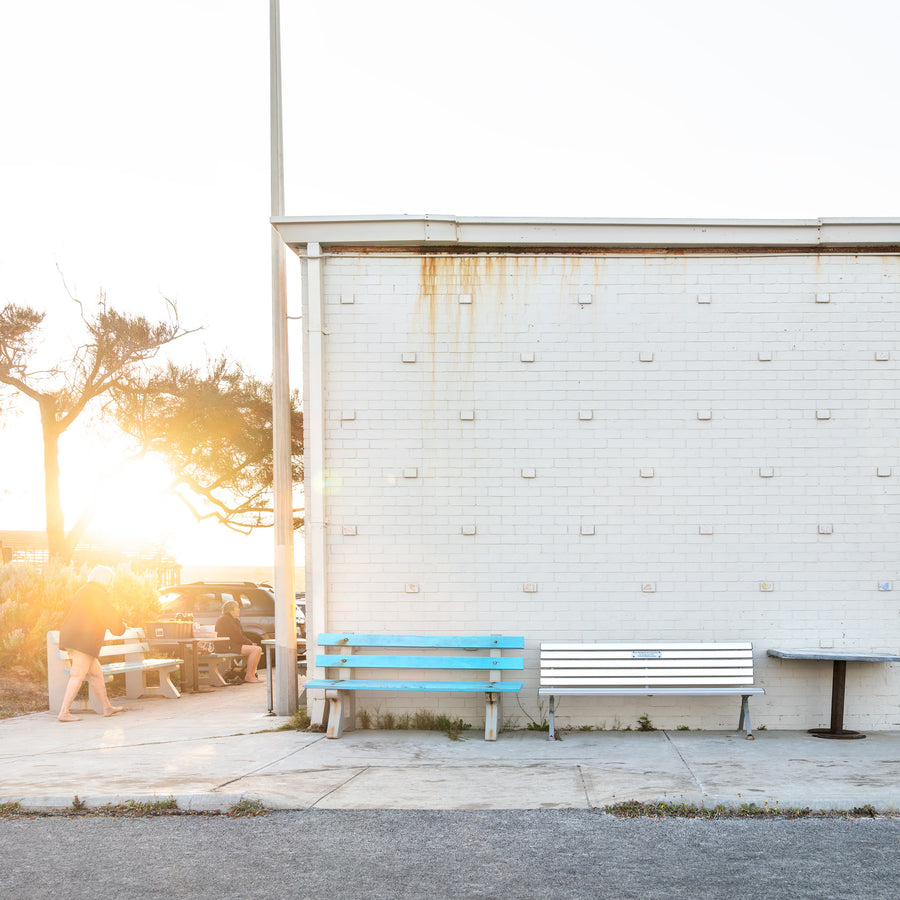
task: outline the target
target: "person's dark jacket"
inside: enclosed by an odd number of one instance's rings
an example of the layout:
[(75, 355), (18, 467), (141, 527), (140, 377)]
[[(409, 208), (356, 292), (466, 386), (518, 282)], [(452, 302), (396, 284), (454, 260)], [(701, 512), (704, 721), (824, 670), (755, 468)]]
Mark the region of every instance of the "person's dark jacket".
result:
[(125, 633), (126, 626), (110, 601), (106, 587), (97, 582), (89, 582), (78, 590), (60, 628), (60, 649), (76, 650), (98, 658), (107, 630), (116, 636)]
[(215, 630), (217, 636), (230, 638), (230, 652), (240, 653), (242, 646), (252, 644), (251, 639), (244, 633), (239, 621), (236, 617), (230, 614), (224, 614), (216, 621)]

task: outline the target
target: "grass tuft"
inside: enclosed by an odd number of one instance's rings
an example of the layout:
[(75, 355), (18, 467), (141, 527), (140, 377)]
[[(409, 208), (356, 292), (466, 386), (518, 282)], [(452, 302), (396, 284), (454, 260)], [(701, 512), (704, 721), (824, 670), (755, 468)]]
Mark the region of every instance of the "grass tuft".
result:
[[(873, 806), (869, 804), (848, 810), (814, 810), (809, 807), (789, 807), (769, 806), (767, 801), (762, 807), (752, 802), (735, 807), (731, 807), (720, 804), (712, 808), (686, 803), (646, 802), (630, 800), (604, 807), (604, 812), (622, 818), (695, 818), (702, 819), (739, 818), (767, 819), (836, 818), (854, 818), (867, 817), (874, 818), (879, 815)], [(885, 817), (892, 818), (895, 813), (884, 813)]]
[(310, 717), (308, 716), (306, 708), (301, 707), (288, 721), (277, 728), (273, 731), (306, 731), (310, 729), (311, 723)]
[(118, 804), (105, 804), (90, 810), (89, 814), (115, 817), (134, 818), (177, 815), (183, 814), (174, 798), (170, 797), (164, 800), (156, 801), (135, 801), (131, 800)]
[(877, 812), (871, 804), (867, 804), (862, 806), (856, 807), (849, 810), (849, 816), (857, 818), (874, 818), (877, 816)]
[(393, 713), (381, 713), (377, 710), (373, 713), (363, 709), (358, 715), (360, 729), (405, 730), (419, 730), (443, 732), (452, 740), (459, 740), (460, 733), (472, 727), (470, 723), (466, 723), (461, 719), (453, 719), (445, 715), (426, 710), (421, 710), (413, 714), (398, 715)]
[(226, 815), (231, 818), (242, 817), (268, 816), (271, 810), (258, 800), (244, 799), (235, 803), (226, 811)]

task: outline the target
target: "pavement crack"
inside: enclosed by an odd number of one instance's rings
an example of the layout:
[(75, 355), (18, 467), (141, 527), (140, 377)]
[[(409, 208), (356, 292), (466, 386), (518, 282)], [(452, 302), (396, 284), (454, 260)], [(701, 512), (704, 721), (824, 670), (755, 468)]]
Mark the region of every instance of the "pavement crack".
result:
[(338, 791), (341, 790), (364, 773), (368, 771), (372, 767), (366, 766), (355, 773), (349, 778), (324, 793), (315, 800), (308, 808), (314, 808), (321, 802)]
[(590, 792), (585, 775), (584, 766), (580, 764), (577, 766), (580, 776), (583, 790), (584, 790), (586, 802), (589, 809), (594, 808), (591, 801)]
[[(264, 770), (284, 762), (286, 760), (302, 752), (309, 744), (302, 747), (297, 747), (284, 754), (276, 759), (270, 760), (254, 769), (245, 772), (217, 786), (213, 791), (218, 791), (246, 778), (263, 773)], [(316, 740), (310, 743), (317, 743)]]
[(663, 731), (664, 736), (671, 747), (680, 760), (694, 782), (702, 793), (705, 794), (706, 790), (701, 780), (688, 763), (676, 746), (667, 731)]

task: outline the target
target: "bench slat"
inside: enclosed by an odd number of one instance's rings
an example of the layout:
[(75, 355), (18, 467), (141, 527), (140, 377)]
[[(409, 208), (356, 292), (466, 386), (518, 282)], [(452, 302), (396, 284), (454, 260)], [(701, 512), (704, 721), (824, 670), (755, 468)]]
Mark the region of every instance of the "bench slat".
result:
[(635, 650), (689, 650), (693, 651), (718, 650), (752, 650), (752, 642), (687, 642), (645, 641), (637, 640), (633, 642), (564, 643), (541, 643), (541, 651), (554, 650), (570, 651), (587, 650), (593, 651), (602, 650), (619, 650), (631, 652)]
[(126, 672), (139, 671), (149, 671), (157, 669), (176, 668), (182, 664), (184, 660), (165, 658), (167, 659), (146, 659), (135, 661), (120, 662), (103, 664), (101, 667), (104, 673), (109, 675), (122, 674)]
[(636, 672), (683, 672), (687, 675), (694, 671), (699, 675), (727, 674), (735, 668), (743, 672), (753, 672), (753, 661), (749, 659), (722, 659), (713, 661), (698, 659), (673, 660), (669, 659), (627, 659), (603, 660), (596, 662), (580, 659), (570, 660), (544, 660), (541, 665), (541, 672), (558, 672), (562, 675), (575, 675), (586, 672), (593, 672), (599, 675), (614, 675), (618, 672), (627, 675)]
[(655, 688), (649, 691), (643, 688), (605, 688), (599, 687), (567, 688), (562, 692), (553, 687), (542, 687), (538, 690), (541, 696), (592, 696), (596, 695), (613, 696), (619, 695), (662, 696), (668, 695), (674, 696), (756, 695), (765, 693), (764, 688), (742, 685), (735, 687), (706, 687), (693, 689), (685, 687), (673, 688), (661, 687)]
[(431, 656), (381, 656), (351, 655), (347, 656), (320, 654), (316, 658), (316, 665), (329, 668), (387, 668), (446, 669), (470, 669), (519, 670), (523, 669), (523, 658), (453, 657)]
[(110, 645), (105, 644), (101, 647), (100, 654), (100, 659), (125, 655), (137, 655), (146, 654), (150, 652), (148, 643), (125, 643)]
[(360, 690), (383, 691), (467, 692), (492, 693), (519, 692), (524, 684), (515, 682), (447, 681), (386, 681), (355, 679), (350, 680), (332, 679), (315, 679), (305, 682), (304, 688), (311, 689)]
[(718, 661), (740, 660), (752, 661), (752, 651), (672, 651), (652, 650), (620, 651), (602, 651), (596, 652), (580, 651), (572, 652), (554, 651), (541, 653), (541, 661), (551, 663), (558, 660), (560, 663), (580, 660), (601, 664), (606, 662), (613, 663), (622, 661), (649, 662), (658, 659), (672, 661), (708, 661), (711, 666)]
[(702, 668), (641, 667), (608, 669), (604, 668), (569, 669), (565, 668), (542, 668), (540, 677), (549, 679), (556, 678), (569, 681), (584, 678), (603, 678), (607, 680), (614, 680), (621, 678), (646, 676), (655, 678), (664, 677), (676, 678), (703, 677), (717, 679), (731, 676), (752, 677), (753, 668), (746, 666), (710, 669)]
[(382, 648), (417, 648), (502, 649), (524, 649), (524, 637), (505, 636), (422, 635), (329, 633), (319, 635), (319, 646), (377, 647)]
[(541, 684), (561, 688), (576, 686), (606, 686), (621, 685), (625, 686), (648, 685), (674, 685), (681, 684), (686, 686), (707, 685), (738, 685), (753, 682), (752, 676), (744, 678), (740, 677), (726, 677), (716, 678), (708, 677), (656, 676), (644, 677), (638, 676), (611, 678), (599, 677), (567, 678), (555, 678), (541, 676)]

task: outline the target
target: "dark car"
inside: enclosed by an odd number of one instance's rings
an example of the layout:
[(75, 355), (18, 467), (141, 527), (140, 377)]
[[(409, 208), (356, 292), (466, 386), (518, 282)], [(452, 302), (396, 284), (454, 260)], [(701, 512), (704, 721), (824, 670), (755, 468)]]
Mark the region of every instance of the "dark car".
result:
[[(223, 604), (230, 600), (238, 601), (241, 609), (240, 620), (242, 630), (256, 643), (275, 637), (275, 598), (271, 587), (250, 582), (194, 582), (167, 587), (157, 592), (162, 602), (162, 618), (174, 618), (179, 614), (191, 614), (195, 622), (213, 627), (222, 613)], [(298, 598), (296, 608), (297, 638), (305, 638), (305, 602)]]

